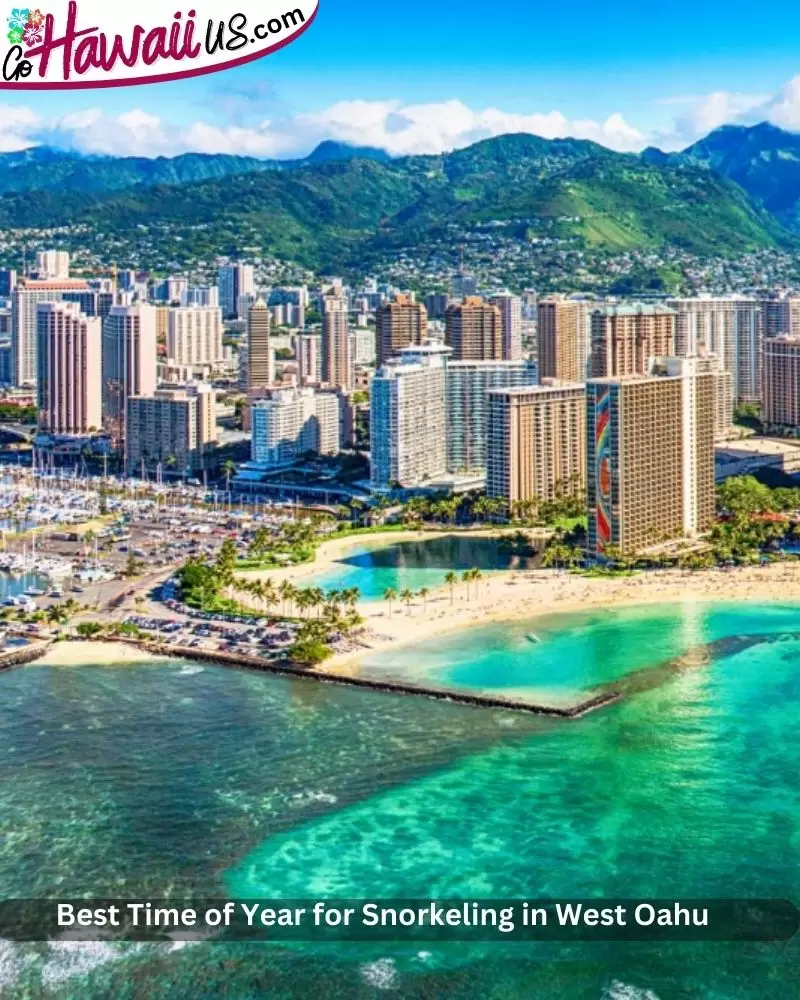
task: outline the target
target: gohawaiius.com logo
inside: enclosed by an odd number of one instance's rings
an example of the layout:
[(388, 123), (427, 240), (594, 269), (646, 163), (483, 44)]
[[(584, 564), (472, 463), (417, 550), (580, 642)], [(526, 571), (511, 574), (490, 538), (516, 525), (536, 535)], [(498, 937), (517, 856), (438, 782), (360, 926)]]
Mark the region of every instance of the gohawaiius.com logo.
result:
[(234, 4), (211, 0), (193, 0), (188, 10), (179, 10), (168, 0), (142, 0), (119, 11), (106, 0), (48, 0), (48, 9), (12, 8), (7, 18), (6, 44), (0, 39), (0, 88), (35, 89), (95, 88), (161, 82), (223, 70), (262, 57), (288, 44), (309, 27), (316, 13), (318, 0), (236, 0)]

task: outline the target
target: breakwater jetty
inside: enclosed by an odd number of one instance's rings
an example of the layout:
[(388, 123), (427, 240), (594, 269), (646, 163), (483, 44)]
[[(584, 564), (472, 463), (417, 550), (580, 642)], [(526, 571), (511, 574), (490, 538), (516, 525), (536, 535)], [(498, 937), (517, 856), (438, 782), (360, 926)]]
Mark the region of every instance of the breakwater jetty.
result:
[(341, 675), (323, 670), (300, 667), (287, 661), (268, 661), (254, 656), (124, 638), (120, 640), (156, 656), (173, 657), (241, 669), (250, 670), (312, 682), (359, 688), (390, 694), (422, 697), (475, 707), (499, 709), (564, 719), (574, 719), (615, 702), (620, 696), (615, 690), (598, 693), (574, 705), (564, 707), (540, 705), (528, 700), (474, 692), (466, 692), (432, 686), (416, 685), (393, 681)]
[(49, 649), (52, 644), (48, 642), (33, 642), (28, 645), (12, 647), (0, 650), (0, 671), (6, 670), (32, 663), (44, 655)]

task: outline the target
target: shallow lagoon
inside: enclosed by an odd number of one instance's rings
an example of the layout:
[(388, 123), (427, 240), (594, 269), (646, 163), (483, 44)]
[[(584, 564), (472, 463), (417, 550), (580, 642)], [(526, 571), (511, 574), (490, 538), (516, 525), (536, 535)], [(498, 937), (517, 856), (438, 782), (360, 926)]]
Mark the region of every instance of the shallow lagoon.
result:
[(386, 539), (355, 542), (329, 569), (313, 576), (312, 583), (324, 589), (345, 589), (357, 587), (363, 600), (379, 600), (389, 587), (399, 591), (407, 588), (416, 591), (424, 587), (430, 590), (445, 585), (445, 575), (451, 570), (459, 573), (471, 568), (478, 568), (484, 573), (506, 570), (526, 570), (538, 565), (536, 556), (514, 554), (500, 538), (444, 534), (433, 538), (405, 540), (387, 544)]

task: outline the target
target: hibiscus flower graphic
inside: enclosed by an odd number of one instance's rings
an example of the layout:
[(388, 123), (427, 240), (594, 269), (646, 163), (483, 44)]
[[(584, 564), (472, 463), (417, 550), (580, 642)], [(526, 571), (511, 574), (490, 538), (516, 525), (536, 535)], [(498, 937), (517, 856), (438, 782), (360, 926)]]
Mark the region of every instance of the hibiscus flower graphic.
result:
[(25, 45), (30, 47), (41, 43), (43, 39), (43, 35), (41, 27), (28, 23), (25, 28), (23, 35)]
[(20, 44), (23, 39), (23, 29), (14, 26), (7, 34), (8, 41), (12, 44)]
[(31, 27), (29, 26), (38, 27), (44, 24), (45, 18), (45, 14), (39, 9), (34, 9), (29, 11), (28, 21), (27, 22), (26, 27)]
[(30, 9), (13, 8), (11, 14), (7, 19), (10, 31), (17, 31), (22, 32), (29, 20), (30, 14)]

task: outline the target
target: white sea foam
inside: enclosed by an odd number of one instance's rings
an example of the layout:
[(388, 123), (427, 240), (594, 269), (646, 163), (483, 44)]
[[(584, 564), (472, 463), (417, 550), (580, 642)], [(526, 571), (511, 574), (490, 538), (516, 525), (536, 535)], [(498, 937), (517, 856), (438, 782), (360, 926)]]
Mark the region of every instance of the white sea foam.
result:
[(659, 1000), (659, 997), (651, 990), (645, 988), (641, 988), (615, 980), (604, 991), (603, 996), (603, 1000)]
[(58, 941), (50, 943), (48, 959), (41, 968), (41, 978), (43, 986), (50, 988), (56, 987), (74, 976), (83, 975), (102, 965), (120, 958), (121, 952), (105, 942), (90, 942)]
[(19, 978), (30, 957), (23, 954), (20, 945), (0, 938), (0, 993), (3, 988), (12, 986)]
[(184, 665), (179, 672), (180, 676), (181, 675), (187, 676), (197, 674), (204, 671), (205, 667), (198, 665)]
[(392, 989), (395, 985), (398, 973), (393, 959), (387, 958), (382, 958), (373, 962), (362, 965), (360, 971), (365, 982), (378, 989)]
[(293, 801), (301, 802), (321, 802), (329, 804), (333, 804), (338, 801), (337, 796), (330, 793), (310, 791), (294, 793), (291, 797)]

